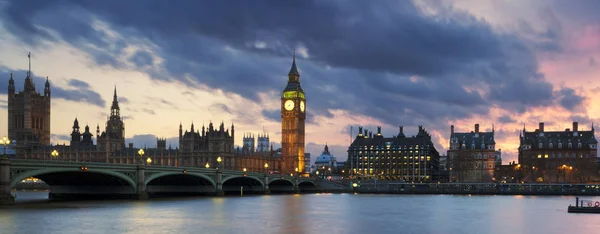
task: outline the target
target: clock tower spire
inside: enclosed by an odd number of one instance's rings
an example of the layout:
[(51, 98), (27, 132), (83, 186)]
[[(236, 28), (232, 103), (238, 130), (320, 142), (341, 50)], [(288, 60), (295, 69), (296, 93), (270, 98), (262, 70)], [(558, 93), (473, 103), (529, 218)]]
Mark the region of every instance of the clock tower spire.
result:
[(306, 100), (304, 92), (301, 87), (300, 82), (300, 74), (296, 66), (295, 53), (294, 54), (291, 68), (288, 74), (288, 83), (282, 93), (281, 102), (282, 132), (282, 148), (283, 164), (281, 170), (282, 173), (286, 174), (304, 171), (305, 134), (306, 104)]

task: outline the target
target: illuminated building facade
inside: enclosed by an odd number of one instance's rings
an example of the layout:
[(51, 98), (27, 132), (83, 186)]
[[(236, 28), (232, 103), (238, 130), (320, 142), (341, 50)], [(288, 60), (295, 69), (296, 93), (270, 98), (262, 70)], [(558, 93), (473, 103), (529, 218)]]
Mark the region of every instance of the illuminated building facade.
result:
[(282, 172), (285, 174), (295, 173), (296, 168), (301, 171), (304, 167), (305, 145), (305, 135), (306, 103), (305, 95), (300, 84), (300, 75), (297, 69), (294, 54), (292, 66), (288, 74), (288, 83), (282, 93), (281, 102), (282, 132), (282, 145), (283, 163)]
[(361, 179), (366, 179), (375, 178), (383, 180), (424, 181), (437, 181), (439, 173), (439, 154), (431, 140), (431, 135), (421, 126), (419, 126), (418, 134), (411, 137), (406, 137), (403, 132), (403, 127), (400, 126), (398, 135), (386, 139), (381, 133), (381, 127), (378, 127), (375, 135), (359, 127), (359, 132), (358, 134), (348, 149), (348, 157), (351, 167), (352, 174)]
[(590, 131), (583, 131), (579, 129), (578, 122), (573, 122), (572, 129), (567, 128), (563, 131), (545, 131), (543, 122), (541, 122), (538, 129), (528, 133), (524, 127), (520, 137), (520, 142), (518, 158), (519, 163), (515, 166), (518, 171), (519, 177), (523, 182), (556, 182), (583, 183), (594, 180), (598, 180), (598, 172), (597, 141), (594, 135), (594, 128), (593, 123)]
[(501, 164), (501, 150), (496, 151), (495, 147), (494, 128), (492, 125), (492, 132), (482, 132), (479, 128), (479, 124), (475, 124), (474, 131), (468, 132), (455, 132), (453, 124), (451, 130), (449, 146), (447, 167), (448, 167), (450, 181), (455, 182), (490, 182), (494, 181), (494, 174), (496, 166)]

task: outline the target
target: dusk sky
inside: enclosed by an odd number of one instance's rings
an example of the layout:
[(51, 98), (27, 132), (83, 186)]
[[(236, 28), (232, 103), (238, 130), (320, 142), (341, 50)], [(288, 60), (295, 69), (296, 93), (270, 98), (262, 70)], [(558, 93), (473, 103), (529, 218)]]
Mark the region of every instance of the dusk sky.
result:
[(517, 158), (518, 137), (524, 123), (528, 130), (535, 130), (540, 122), (545, 122), (546, 130), (565, 130), (576, 120), (585, 131), (600, 120), (600, 0), (514, 0), (351, 1), (186, 1), (110, 0), (92, 1), (70, 0), (50, 1), (44, 0), (12, 1), (0, 0), (0, 136), (7, 135), (7, 88), (11, 72), (19, 92), (22, 88), (28, 67), (27, 53), (32, 52), (32, 68), (38, 92), (43, 92), (43, 80), (48, 75), (52, 88), (52, 143), (67, 143), (75, 116), (82, 125), (89, 124), (94, 134), (97, 124), (104, 130), (115, 84), (120, 98), (121, 115), (125, 116), (126, 140), (138, 146), (156, 147), (156, 137), (166, 137), (170, 145), (176, 148), (179, 123), (188, 131), (193, 121), (197, 129), (211, 121), (216, 124), (235, 125), (237, 145), (241, 145), (243, 133), (268, 131), (277, 148), (281, 139), (280, 95), (286, 84), (294, 49), (296, 53), (301, 84), (307, 96), (306, 152), (311, 153), (313, 162), (327, 142), (337, 159), (345, 162), (351, 125), (356, 135), (358, 125), (374, 131), (379, 124), (385, 137), (397, 134), (399, 125), (403, 125), (406, 136), (417, 134), (417, 125), (423, 125), (431, 134), (440, 154), (447, 153), (451, 124), (459, 131), (471, 131), (478, 122), (486, 132), (495, 126), (497, 148), (501, 148), (504, 164)]

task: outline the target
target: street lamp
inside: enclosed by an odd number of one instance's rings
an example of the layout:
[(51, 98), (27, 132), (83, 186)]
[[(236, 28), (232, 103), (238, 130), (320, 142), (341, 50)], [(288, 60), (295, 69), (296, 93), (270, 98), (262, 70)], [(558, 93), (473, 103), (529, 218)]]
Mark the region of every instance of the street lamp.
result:
[(246, 168), (245, 168), (243, 168), (244, 176), (248, 175), (246, 174), (247, 170)]
[(205, 164), (205, 168), (208, 168), (206, 169), (210, 168), (210, 166), (208, 162)]
[(139, 164), (142, 164), (142, 160), (144, 153), (145, 153), (143, 149), (139, 149), (138, 153), (139, 155)]
[(59, 156), (59, 152), (55, 149), (51, 152), (51, 155), (53, 159), (58, 157)]
[(268, 163), (266, 163), (264, 164), (265, 172), (266, 173), (268, 173)]
[(3, 157), (7, 158), (6, 153), (6, 146), (11, 144), (9, 143), (11, 143), (9, 138), (5, 136), (0, 139), (0, 144), (3, 145), (4, 150)]
[(149, 166), (152, 162), (152, 160), (149, 156), (146, 161)]
[(217, 159), (217, 168), (218, 170), (222, 161), (221, 157), (219, 156)]

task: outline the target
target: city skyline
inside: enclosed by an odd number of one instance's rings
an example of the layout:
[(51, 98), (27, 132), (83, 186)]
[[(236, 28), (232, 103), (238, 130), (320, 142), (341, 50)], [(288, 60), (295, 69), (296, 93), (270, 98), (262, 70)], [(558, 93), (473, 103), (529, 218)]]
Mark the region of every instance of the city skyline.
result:
[[(166, 6), (156, 16), (148, 5), (127, 14), (128, 8), (140, 5), (134, 3), (118, 5), (124, 11), (110, 11), (107, 4), (62, 2), (55, 7), (29, 2), (0, 2), (0, 51), (4, 52), (0, 60), (0, 135), (6, 135), (6, 96), (9, 74), (13, 74), (18, 91), (22, 89), (27, 69), (27, 52), (32, 51), (32, 68), (38, 92), (44, 87), (41, 80), (48, 76), (52, 85), (52, 143), (67, 143), (73, 119), (77, 117), (82, 125), (103, 126), (107, 117), (113, 89), (116, 84), (125, 121), (127, 142), (153, 147), (157, 137), (166, 137), (169, 144), (176, 145), (179, 122), (187, 129), (193, 121), (196, 126), (224, 121), (226, 125), (235, 124), (237, 133), (268, 131), (273, 143), (281, 141), (280, 94), (286, 83), (292, 51), (296, 50), (298, 66), (308, 98), (306, 136), (307, 152), (319, 156), (326, 142), (337, 159), (344, 161), (351, 138), (349, 126), (362, 126), (372, 131), (381, 125), (383, 135), (389, 137), (396, 133), (398, 125), (403, 125), (407, 135), (416, 135), (418, 125), (423, 125), (432, 135), (437, 150), (444, 153), (448, 148), (451, 124), (459, 131), (469, 131), (478, 122), (488, 132), (494, 124), (498, 149), (502, 149), (503, 162), (516, 161), (519, 131), (525, 123), (527, 129), (535, 129), (538, 122), (546, 122), (548, 130), (563, 130), (576, 120), (585, 131), (600, 117), (599, 97), (600, 83), (592, 78), (599, 76), (600, 42), (600, 22), (590, 9), (598, 9), (584, 4), (575, 6), (559, 1), (532, 1), (525, 5), (507, 1), (441, 1), (441, 7), (429, 1), (401, 2), (381, 1), (368, 6), (393, 20), (393, 25), (386, 24), (385, 20), (369, 14), (358, 14), (360, 6), (342, 6), (332, 2), (318, 8), (307, 1), (292, 7), (262, 6), (260, 1), (242, 11), (256, 22), (223, 29), (205, 22), (211, 16), (217, 23), (232, 24), (236, 20), (226, 3), (209, 3), (213, 12), (195, 13), (186, 9), (203, 8), (198, 6)], [(169, 28), (147, 24), (153, 20), (173, 20)], [(317, 10), (312, 21), (300, 13)], [(272, 20), (289, 15), (306, 20)], [(344, 38), (348, 47), (327, 42)], [(271, 16), (260, 15), (268, 10), (282, 14)], [(235, 144), (242, 146), (242, 134), (237, 134)], [(363, 41), (352, 38), (357, 34), (364, 36)], [(335, 11), (339, 18), (328, 18)], [(347, 23), (331, 24), (336, 19)], [(439, 18), (449, 20), (441, 24)], [(182, 15), (167, 14), (176, 11)]]

